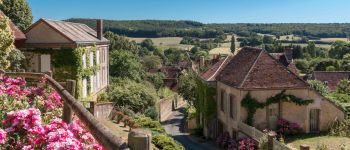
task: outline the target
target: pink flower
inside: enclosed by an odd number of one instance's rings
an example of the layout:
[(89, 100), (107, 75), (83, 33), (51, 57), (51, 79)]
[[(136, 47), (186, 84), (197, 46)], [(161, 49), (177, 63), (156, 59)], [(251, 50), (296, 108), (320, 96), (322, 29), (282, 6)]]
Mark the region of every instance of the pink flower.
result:
[(2, 129), (0, 129), (0, 144), (4, 144), (6, 140), (6, 137), (7, 133)]

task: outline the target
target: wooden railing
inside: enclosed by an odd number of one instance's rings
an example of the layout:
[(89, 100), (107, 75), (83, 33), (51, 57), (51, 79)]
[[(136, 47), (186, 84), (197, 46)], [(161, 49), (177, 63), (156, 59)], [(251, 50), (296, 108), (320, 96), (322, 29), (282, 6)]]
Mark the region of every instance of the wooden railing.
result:
[(40, 80), (43, 77), (47, 79), (48, 84), (50, 84), (60, 95), (64, 101), (65, 105), (63, 109), (65, 115), (63, 115), (63, 120), (68, 121), (68, 123), (71, 118), (70, 114), (71, 115), (70, 111), (73, 111), (74, 113), (86, 127), (94, 137), (105, 149), (110, 150), (122, 150), (129, 149), (126, 143), (119, 137), (115, 135), (106, 127), (95, 118), (81, 103), (77, 100), (64, 88), (63, 88), (61, 84), (54, 80), (51, 76), (41, 73), (35, 73), (19, 72), (13, 73), (1, 71), (0, 72), (1, 75), (16, 77), (22, 77), (28, 79)]

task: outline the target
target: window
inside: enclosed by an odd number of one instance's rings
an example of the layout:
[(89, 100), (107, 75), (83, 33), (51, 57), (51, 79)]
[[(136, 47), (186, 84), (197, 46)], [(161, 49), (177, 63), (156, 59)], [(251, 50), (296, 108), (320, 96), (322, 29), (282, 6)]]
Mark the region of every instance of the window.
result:
[(229, 104), (230, 110), (230, 117), (234, 119), (236, 115), (236, 106), (235, 99), (233, 95), (230, 95), (230, 106)]
[(83, 87), (82, 92), (82, 96), (85, 97), (87, 96), (87, 79), (85, 78), (83, 78), (82, 85)]
[(93, 93), (95, 91), (94, 82), (94, 76), (91, 75), (90, 78), (90, 93)]
[(90, 63), (89, 61), (90, 64), (89, 65), (91, 68), (94, 64), (94, 56), (93, 52), (90, 52), (90, 53), (89, 57), (90, 55), (89, 59)]
[(96, 53), (96, 60), (97, 66), (100, 62), (100, 50), (97, 50)]
[(83, 62), (82, 66), (83, 64), (83, 69), (87, 68), (86, 67), (86, 56), (85, 52), (82, 56), (82, 64)]
[(224, 111), (224, 105), (225, 91), (223, 90), (221, 90), (221, 98), (220, 105), (221, 111), (225, 112)]

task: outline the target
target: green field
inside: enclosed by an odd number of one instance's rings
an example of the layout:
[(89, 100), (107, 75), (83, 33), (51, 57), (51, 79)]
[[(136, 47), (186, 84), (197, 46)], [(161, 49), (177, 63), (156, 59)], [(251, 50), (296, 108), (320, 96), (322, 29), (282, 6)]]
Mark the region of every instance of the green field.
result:
[(321, 38), (320, 41), (329, 42), (341, 41), (350, 42), (348, 38)]
[(162, 48), (166, 49), (167, 48), (177, 48), (182, 49), (189, 50), (193, 47), (192, 45), (188, 45), (180, 44), (182, 37), (171, 37), (153, 38), (133, 38), (129, 37), (129, 38), (131, 41), (135, 41), (136, 43), (140, 43), (146, 39), (151, 39), (156, 46)]

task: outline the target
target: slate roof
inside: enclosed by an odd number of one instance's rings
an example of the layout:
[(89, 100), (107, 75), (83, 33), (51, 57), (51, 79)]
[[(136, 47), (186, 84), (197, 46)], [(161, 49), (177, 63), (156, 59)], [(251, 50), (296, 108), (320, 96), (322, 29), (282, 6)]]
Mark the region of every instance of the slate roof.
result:
[(341, 80), (348, 79), (350, 80), (350, 71), (332, 71), (334, 72), (328, 71), (314, 71), (311, 78), (315, 80), (318, 80), (327, 83), (328, 86), (331, 91), (335, 91), (337, 87), (337, 86)]
[[(11, 20), (10, 23), (10, 27), (12, 31), (15, 38), (15, 40), (19, 40), (26, 39), (25, 35)], [(0, 9), (0, 15), (1, 17), (6, 16)]]
[(238, 88), (247, 89), (266, 89), (305, 88), (309, 88), (309, 85), (289, 69), (264, 50), (256, 48), (248, 47), (244, 47), (241, 51), (228, 62), (219, 74), (216, 79), (219, 81), (231, 86)]
[(28, 32), (38, 24), (41, 22), (45, 23), (58, 32), (71, 41), (78, 44), (83, 43), (91, 43), (108, 42), (108, 40), (107, 39), (103, 37), (100, 41), (97, 37), (97, 32), (91, 28), (84, 24), (76, 23), (61, 21), (52, 20), (44, 19), (40, 19), (25, 31)]
[(229, 61), (233, 56), (226, 56), (225, 58), (220, 60), (213, 65), (212, 67), (202, 74), (201, 73), (201, 78), (206, 81), (215, 81), (216, 78), (218, 74), (219, 74), (223, 67), (225, 67)]

